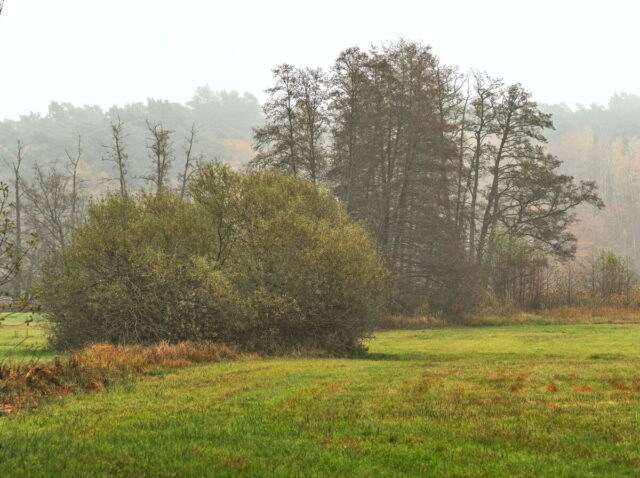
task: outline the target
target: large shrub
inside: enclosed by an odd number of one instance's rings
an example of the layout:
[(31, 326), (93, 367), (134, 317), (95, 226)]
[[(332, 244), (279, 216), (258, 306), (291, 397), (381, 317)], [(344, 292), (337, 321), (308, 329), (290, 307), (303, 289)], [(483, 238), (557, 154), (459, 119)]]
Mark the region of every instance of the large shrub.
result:
[(87, 222), (74, 232), (70, 244), (49, 258), (45, 265), (42, 284), (44, 308), (50, 319), (53, 345), (60, 349), (76, 348), (90, 343), (105, 342), (121, 344), (150, 343), (165, 340), (176, 342), (197, 337), (202, 340), (219, 340), (224, 327), (239, 309), (234, 287), (208, 258), (208, 235), (213, 231), (196, 208), (169, 194), (143, 196), (137, 200), (123, 199), (115, 195), (92, 207)]
[(69, 245), (51, 257), (44, 268), (43, 304), (52, 324), (52, 342), (59, 348), (74, 348), (98, 341), (122, 344), (191, 340), (214, 340), (268, 352), (316, 348), (342, 353), (354, 351), (371, 331), (386, 297), (387, 278), (371, 240), (361, 227), (349, 223), (340, 203), (329, 193), (308, 182), (270, 172), (239, 174), (215, 163), (199, 170), (191, 185), (192, 201), (186, 202), (167, 192), (127, 200), (114, 195), (91, 208), (87, 222), (74, 232)]
[[(222, 224), (226, 220), (220, 214), (231, 209), (236, 211), (226, 228), (234, 230), (226, 236), (229, 246), (220, 245), (218, 249), (231, 251), (225, 259), (225, 270), (249, 305), (244, 341), (251, 347), (270, 350), (279, 350), (296, 347), (347, 351), (357, 349), (361, 339), (370, 332), (387, 297), (387, 279), (372, 241), (360, 226), (349, 223), (343, 207), (330, 192), (319, 189), (311, 183), (273, 172), (258, 172), (243, 176), (230, 177), (230, 171), (215, 165), (210, 165), (199, 172), (191, 187), (195, 201), (214, 218), (213, 223)], [(222, 190), (229, 190), (232, 194), (219, 196)]]

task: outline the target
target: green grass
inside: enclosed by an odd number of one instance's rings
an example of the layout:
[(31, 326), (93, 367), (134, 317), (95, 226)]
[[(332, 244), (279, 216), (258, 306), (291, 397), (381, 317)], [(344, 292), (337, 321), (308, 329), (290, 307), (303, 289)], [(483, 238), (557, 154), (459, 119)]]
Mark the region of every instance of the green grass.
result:
[(640, 325), (598, 325), (478, 327), (380, 333), (370, 344), (371, 355), (364, 359), (321, 359), (305, 358), (261, 359), (205, 365), (148, 376), (141, 381), (52, 402), (28, 413), (0, 419), (0, 476), (81, 476), (161, 477), (250, 476), (639, 476), (640, 468)]
[(26, 313), (5, 313), (0, 315), (0, 361), (6, 362), (10, 362), (34, 360), (49, 360), (61, 354), (56, 354), (47, 348), (44, 324), (42, 317), (36, 314)]

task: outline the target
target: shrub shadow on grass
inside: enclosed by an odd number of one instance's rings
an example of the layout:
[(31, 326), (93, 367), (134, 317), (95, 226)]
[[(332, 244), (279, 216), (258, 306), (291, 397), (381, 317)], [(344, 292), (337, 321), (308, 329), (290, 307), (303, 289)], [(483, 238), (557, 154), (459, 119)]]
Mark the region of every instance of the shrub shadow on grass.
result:
[(461, 354), (437, 354), (425, 352), (411, 352), (402, 354), (384, 353), (373, 352), (356, 358), (375, 361), (387, 361), (410, 362), (445, 362), (462, 360), (469, 357), (467, 355)]
[(593, 354), (589, 356), (589, 359), (596, 360), (624, 360), (630, 358), (626, 355), (617, 353), (601, 353), (599, 354)]
[(381, 353), (367, 353), (360, 356), (356, 358), (365, 360), (380, 361), (411, 361), (416, 359), (416, 357), (411, 355), (405, 354)]

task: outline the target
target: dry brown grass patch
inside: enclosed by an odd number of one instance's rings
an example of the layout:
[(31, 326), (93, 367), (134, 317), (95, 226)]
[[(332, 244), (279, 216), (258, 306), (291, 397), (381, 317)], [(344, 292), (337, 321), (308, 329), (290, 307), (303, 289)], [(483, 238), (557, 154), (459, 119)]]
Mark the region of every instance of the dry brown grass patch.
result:
[(79, 391), (92, 391), (102, 389), (114, 381), (122, 380), (154, 370), (166, 368), (179, 368), (201, 363), (236, 360), (242, 357), (238, 352), (222, 344), (185, 342), (177, 344), (162, 343), (148, 346), (140, 345), (125, 346), (102, 344), (93, 345), (73, 353), (70, 358), (64, 360), (56, 359), (50, 363), (0, 364), (0, 413), (12, 414), (37, 405), (45, 398), (60, 397)]
[(520, 382), (516, 382), (510, 387), (510, 391), (513, 392), (519, 392), (525, 389), (526, 387), (524, 383)]
[(132, 373), (141, 373), (146, 371), (150, 368), (163, 368), (182, 367), (197, 363), (214, 362), (225, 360), (236, 360), (241, 356), (234, 350), (222, 344), (185, 342), (174, 344), (162, 343), (148, 346), (142, 345), (131, 345), (127, 346), (103, 344), (96, 344), (74, 353), (70, 360), (75, 360), (84, 367), (93, 369)]
[(556, 392), (560, 389), (559, 388), (555, 383), (552, 383), (546, 386), (546, 391), (549, 392)]
[(510, 390), (512, 392), (519, 392), (525, 389), (526, 387), (526, 382), (529, 381), (530, 377), (531, 376), (527, 375), (521, 374), (516, 377), (516, 379), (515, 383), (511, 385)]
[(575, 386), (572, 391), (574, 392), (572, 393), (589, 393), (593, 391), (592, 387), (591, 387), (588, 385), (584, 385), (580, 386)]

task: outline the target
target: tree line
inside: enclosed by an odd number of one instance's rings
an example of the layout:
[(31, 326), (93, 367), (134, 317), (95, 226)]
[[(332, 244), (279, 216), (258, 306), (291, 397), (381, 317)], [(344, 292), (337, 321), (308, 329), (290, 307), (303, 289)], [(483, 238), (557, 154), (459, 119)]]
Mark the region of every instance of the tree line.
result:
[[(588, 285), (598, 259), (594, 253), (588, 264), (574, 265), (577, 236), (584, 237), (585, 223), (577, 224), (577, 215), (603, 208), (595, 183), (582, 173), (580, 182), (565, 172), (577, 169), (570, 151), (562, 149), (572, 160), (570, 167), (548, 151), (547, 136), (551, 136), (553, 152), (563, 131), (554, 132), (550, 107), (538, 105), (525, 88), (476, 71), (465, 74), (439, 60), (428, 46), (402, 41), (368, 49), (351, 48), (341, 52), (329, 70), (281, 65), (274, 70), (274, 84), (260, 113), (255, 98), (200, 88), (187, 105), (152, 100), (104, 112), (98, 108), (53, 104), (45, 117), (32, 116), (0, 123), (0, 129), (11, 213), (14, 254), (23, 258), (21, 270), (10, 285), (18, 293), (28, 289), (39, 275), (44, 258), (68, 244), (71, 231), (84, 221), (88, 205), (111, 189), (125, 199), (145, 185), (148, 191), (174, 190), (182, 200), (190, 200), (188, 183), (197, 166), (216, 156), (219, 139), (230, 134), (246, 142), (251, 124), (264, 123), (254, 130), (255, 155), (249, 166), (279, 170), (331, 190), (343, 203), (350, 219), (363, 225), (376, 241), (379, 250), (397, 281), (391, 309), (397, 312), (427, 311), (455, 315), (473, 312), (489, 298), (537, 308), (563, 297), (575, 299), (578, 282), (583, 292), (609, 290)], [(568, 111), (556, 108), (562, 129), (567, 127)], [(605, 200), (621, 196), (605, 187)], [(581, 271), (581, 280), (573, 280), (570, 271)], [(633, 284), (634, 280), (614, 280), (606, 283)], [(629, 263), (618, 256), (631, 275)]]
[(576, 220), (575, 208), (581, 205), (604, 207), (593, 181), (579, 181), (560, 171), (562, 161), (547, 152), (545, 133), (553, 127), (551, 114), (545, 113), (521, 84), (509, 84), (480, 72), (464, 74), (440, 61), (428, 46), (405, 41), (371, 47), (368, 52), (354, 47), (341, 52), (329, 71), (283, 64), (273, 70), (274, 82), (264, 106), (265, 125), (255, 130), (254, 140), (258, 152), (251, 165), (257, 168), (274, 168), (328, 187), (344, 202), (349, 217), (363, 224), (375, 238), (388, 266), (396, 276), (398, 293), (394, 306), (403, 311), (426, 309), (454, 314), (474, 306), (487, 288), (506, 298), (506, 289), (498, 284), (503, 276), (505, 244), (519, 242), (527, 251), (527, 260), (516, 265), (528, 279), (520, 282), (527, 289), (535, 274), (535, 256), (544, 262), (549, 258), (570, 260), (576, 252), (576, 237), (570, 228)]

